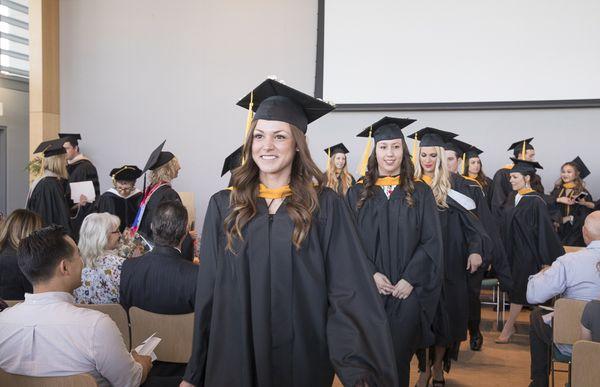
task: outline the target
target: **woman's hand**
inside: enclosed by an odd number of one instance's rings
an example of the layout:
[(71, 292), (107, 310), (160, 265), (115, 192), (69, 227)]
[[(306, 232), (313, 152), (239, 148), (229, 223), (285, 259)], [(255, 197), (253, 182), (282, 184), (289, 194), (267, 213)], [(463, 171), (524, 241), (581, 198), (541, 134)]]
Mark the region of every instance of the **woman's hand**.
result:
[(195, 387), (195, 386), (189, 383), (184, 380), (180, 383), (179, 387)]
[(576, 203), (580, 205), (581, 205), (593, 210), (595, 207), (595, 203), (593, 202), (586, 201), (583, 199), (576, 201)]
[(195, 230), (191, 230), (190, 229), (189, 234), (191, 238), (191, 239), (196, 240), (197, 240), (199, 235), (197, 231)]
[(394, 291), (394, 287), (391, 283), (389, 279), (383, 274), (378, 272), (373, 275), (374, 280), (378, 290), (380, 294), (384, 295), (388, 295), (392, 293)]
[(466, 269), (469, 270), (471, 274), (475, 273), (482, 264), (482, 258), (480, 254), (474, 253), (475, 254), (470, 254), (468, 258), (467, 265)]
[(79, 204), (78, 202), (79, 206), (85, 206), (88, 202), (88, 200), (86, 196), (82, 194), (80, 196)]
[(570, 222), (572, 222), (574, 218), (572, 217), (574, 216), (570, 215), (562, 218), (562, 223), (564, 224)]
[(567, 205), (571, 205), (575, 204), (575, 200), (567, 197), (560, 197), (556, 199), (556, 202), (559, 203)]
[(393, 296), (400, 299), (405, 299), (409, 297), (412, 292), (413, 288), (413, 287), (410, 283), (403, 279), (396, 284), (396, 285), (393, 290), (392, 295)]

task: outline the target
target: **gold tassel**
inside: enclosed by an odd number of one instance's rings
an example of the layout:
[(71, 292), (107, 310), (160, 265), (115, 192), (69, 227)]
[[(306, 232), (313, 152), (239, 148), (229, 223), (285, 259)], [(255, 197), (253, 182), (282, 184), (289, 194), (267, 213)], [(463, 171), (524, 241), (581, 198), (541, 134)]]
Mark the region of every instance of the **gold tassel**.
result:
[(362, 159), (357, 172), (358, 172), (359, 176), (365, 176), (368, 160), (371, 152), (372, 138), (372, 126), (371, 126), (367, 143), (363, 153)]
[(466, 161), (466, 153), (463, 153), (462, 161), (461, 172), (462, 170), (462, 175), (466, 174), (465, 173)]
[[(250, 100), (247, 117), (245, 132), (242, 144), (245, 146), (248, 135), (253, 119), (254, 115), (253, 108), (253, 91), (252, 91), (250, 96)], [(244, 165), (246, 161), (244, 155), (242, 158), (242, 163), (240, 164)]]
[(328, 148), (328, 156), (327, 169), (329, 173), (331, 170), (331, 148)]
[(415, 137), (413, 141), (412, 153), (412, 157), (413, 165), (416, 165), (417, 159), (417, 147), (418, 135), (419, 134), (415, 133)]
[(523, 141), (521, 159), (524, 160), (525, 160), (526, 152), (526, 141)]

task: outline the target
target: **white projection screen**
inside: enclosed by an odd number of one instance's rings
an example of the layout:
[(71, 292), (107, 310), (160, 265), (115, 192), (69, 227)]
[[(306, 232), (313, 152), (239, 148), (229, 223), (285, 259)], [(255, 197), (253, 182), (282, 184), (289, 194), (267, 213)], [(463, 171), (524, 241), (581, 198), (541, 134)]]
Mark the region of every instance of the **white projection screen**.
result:
[(387, 105), (394, 106), (427, 104), (478, 106), (534, 106), (538, 103), (554, 106), (600, 106), (600, 0), (368, 0), (320, 0), (316, 95), (340, 105), (352, 106)]

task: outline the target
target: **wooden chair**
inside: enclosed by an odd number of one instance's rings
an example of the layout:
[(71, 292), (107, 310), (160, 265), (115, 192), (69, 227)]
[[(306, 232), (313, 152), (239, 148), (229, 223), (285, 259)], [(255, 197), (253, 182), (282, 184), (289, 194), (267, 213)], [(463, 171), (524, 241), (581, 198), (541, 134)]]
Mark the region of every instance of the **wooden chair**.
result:
[(11, 374), (0, 369), (0, 386), (21, 387), (96, 387), (98, 386), (94, 378), (88, 374), (82, 374), (58, 377), (36, 377)]
[(573, 348), (571, 386), (576, 387), (595, 387), (599, 385), (600, 381), (600, 343), (582, 340), (575, 342)]
[(131, 340), (133, 349), (151, 335), (156, 332), (156, 336), (162, 339), (155, 351), (158, 360), (167, 362), (178, 363), (187, 363), (191, 355), (194, 317), (193, 313), (181, 315), (165, 315), (149, 312), (135, 307), (129, 308), (129, 314), (131, 325)]
[(131, 340), (129, 324), (128, 318), (127, 314), (123, 308), (120, 304), (76, 304), (76, 306), (91, 309), (96, 310), (109, 315), (116, 324), (121, 333), (126, 347), (128, 351), (131, 349)]
[(563, 355), (555, 346), (557, 344), (573, 345), (580, 338), (580, 320), (587, 301), (575, 300), (574, 299), (560, 298), (555, 302), (554, 307), (553, 332), (553, 345), (551, 349), (551, 365), (552, 385), (555, 386), (555, 362), (564, 363), (568, 364), (568, 375), (569, 381), (571, 376), (571, 365), (572, 361), (571, 357)]

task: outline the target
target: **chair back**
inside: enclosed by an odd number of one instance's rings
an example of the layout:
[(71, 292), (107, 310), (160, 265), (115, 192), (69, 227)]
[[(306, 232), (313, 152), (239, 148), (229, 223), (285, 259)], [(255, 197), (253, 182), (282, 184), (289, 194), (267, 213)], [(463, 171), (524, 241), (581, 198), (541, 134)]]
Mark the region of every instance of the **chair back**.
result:
[(96, 310), (109, 315), (116, 324), (123, 338), (126, 347), (128, 351), (131, 349), (131, 340), (130, 336), (129, 323), (128, 319), (127, 314), (123, 308), (120, 304), (76, 304), (76, 306), (91, 309)]
[(98, 386), (94, 378), (88, 374), (80, 374), (68, 376), (54, 377), (36, 377), (11, 374), (0, 369), (0, 386), (21, 387), (96, 387)]
[(564, 298), (560, 298), (555, 302), (554, 307), (553, 336), (553, 342), (556, 344), (565, 344), (572, 345), (580, 338), (580, 320), (587, 301), (577, 300)]
[(573, 348), (571, 386), (576, 387), (595, 387), (599, 385), (600, 381), (600, 343), (582, 340), (575, 342)]
[(166, 315), (149, 312), (136, 307), (129, 308), (129, 314), (131, 325), (131, 339), (133, 349), (154, 333), (162, 340), (155, 351), (158, 360), (167, 362), (180, 363), (187, 363), (191, 355), (194, 318), (194, 314), (192, 313), (181, 315)]

